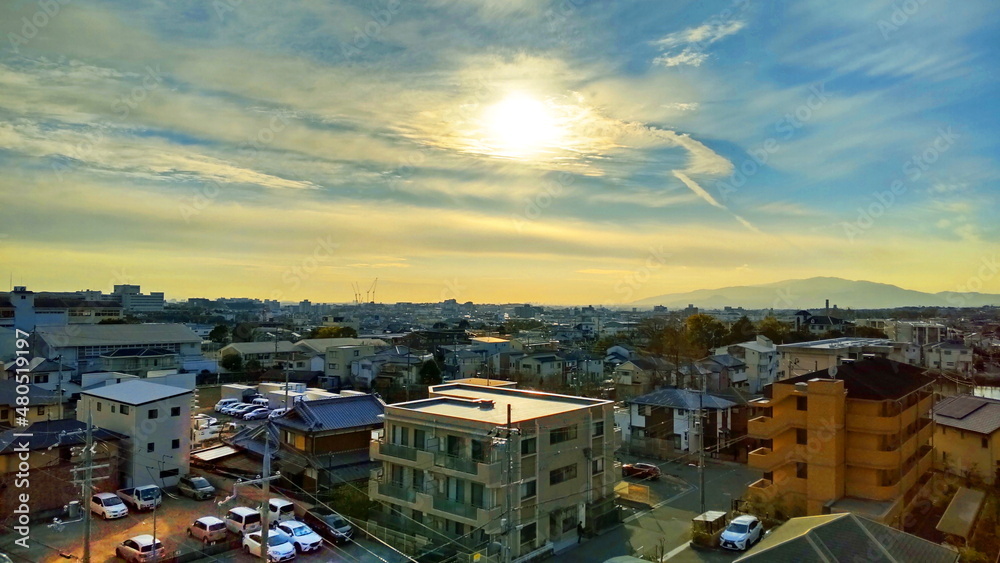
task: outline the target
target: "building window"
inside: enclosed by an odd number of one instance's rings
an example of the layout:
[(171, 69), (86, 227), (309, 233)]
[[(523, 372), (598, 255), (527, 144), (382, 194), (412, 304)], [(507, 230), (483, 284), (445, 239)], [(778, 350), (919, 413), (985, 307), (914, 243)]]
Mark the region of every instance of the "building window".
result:
[(338, 369), (338, 364), (334, 363), (327, 364), (329, 369), (334, 370)]
[(522, 544), (533, 544), (536, 538), (537, 534), (537, 526), (535, 522), (531, 523), (523, 526), (520, 532), (520, 539)]
[(593, 423), (593, 436), (595, 437), (604, 436), (604, 420), (598, 421)]
[(577, 478), (577, 464), (570, 465), (555, 469), (550, 471), (550, 485), (554, 485)]
[(682, 436), (679, 434), (674, 434), (673, 436), (674, 448), (675, 450), (679, 450), (682, 449)]
[(151, 453), (154, 452), (155, 448), (155, 443), (151, 442), (149, 443), (147, 443), (147, 453)]
[(808, 475), (808, 464), (803, 462), (796, 462), (796, 477), (802, 479), (806, 479)]
[(530, 438), (526, 438), (521, 441), (521, 451), (522, 455), (530, 455), (536, 453), (536, 446), (537, 440), (534, 436)]
[(172, 450), (173, 449), (179, 449), (180, 447), (180, 440), (178, 439), (173, 439), (171, 443)]
[(102, 410), (102, 403), (99, 401), (97, 401), (96, 404), (96, 410), (99, 412), (103, 411)]
[(984, 448), (988, 448), (989, 446), (989, 441), (988, 437), (982, 437), (981, 440), (981, 447)]
[(120, 405), (120, 413), (124, 415), (128, 415), (129, 413), (129, 406), (124, 404)]
[(44, 406), (40, 406), (38, 407), (37, 408), (37, 414), (41, 416), (45, 414), (45, 408)]
[(173, 407), (171, 407), (171, 409), (170, 416), (175, 417), (179, 417), (181, 413), (181, 407), (177, 406)]
[(802, 411), (807, 411), (807, 397), (796, 396), (796, 406), (797, 410)]
[(553, 445), (572, 440), (577, 439), (577, 425), (568, 426), (554, 429), (550, 432), (550, 445)]
[(603, 457), (599, 458), (593, 460), (592, 465), (592, 475), (596, 475), (604, 472), (604, 463), (605, 459)]
[(808, 432), (806, 429), (796, 428), (796, 444), (801, 445), (807, 445), (808, 441)]
[(158, 409), (150, 409), (148, 412), (148, 418), (150, 419), (154, 419), (158, 418)]
[(536, 496), (537, 492), (537, 481), (533, 480), (521, 484), (520, 489), (521, 498), (522, 500), (530, 498)]
[(111, 413), (115, 413), (116, 411), (116, 405), (112, 404), (110, 406)]
[(34, 383), (36, 384), (43, 383), (47, 383), (49, 380), (49, 375), (47, 374), (44, 374), (40, 375), (36, 375), (34, 379)]

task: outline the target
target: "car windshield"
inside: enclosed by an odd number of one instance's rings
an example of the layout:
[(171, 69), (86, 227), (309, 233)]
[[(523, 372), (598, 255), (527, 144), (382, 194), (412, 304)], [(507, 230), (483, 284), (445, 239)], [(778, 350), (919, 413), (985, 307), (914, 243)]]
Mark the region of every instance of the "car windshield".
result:
[(112, 497), (110, 498), (106, 498), (103, 502), (104, 506), (114, 506), (123, 504), (123, 502), (120, 498), (116, 497)]
[(145, 489), (140, 492), (140, 498), (143, 500), (152, 500), (160, 496), (160, 492), (159, 489)]
[(332, 515), (325, 518), (325, 521), (331, 526), (335, 528), (342, 528), (348, 525), (344, 519), (336, 515)]
[(216, 523), (208, 526), (208, 530), (211, 531), (217, 531), (225, 528), (225, 524), (223, 523)]
[(204, 478), (200, 477), (195, 478), (191, 479), (191, 483), (194, 487), (201, 488), (205, 488), (211, 486), (209, 482)]
[(730, 532), (742, 534), (748, 532), (748, 525), (740, 523), (733, 523), (729, 525), (728, 531)]
[(288, 538), (282, 534), (274, 534), (268, 536), (268, 545), (271, 547), (279, 546), (288, 542)]
[(304, 526), (300, 526), (293, 529), (293, 534), (298, 537), (309, 535), (312, 531), (308, 527)]

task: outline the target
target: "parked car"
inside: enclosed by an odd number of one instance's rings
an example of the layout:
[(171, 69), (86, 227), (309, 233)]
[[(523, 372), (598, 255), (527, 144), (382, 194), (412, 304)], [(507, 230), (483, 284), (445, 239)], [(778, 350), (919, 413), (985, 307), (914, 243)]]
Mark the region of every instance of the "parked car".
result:
[(181, 494), (197, 500), (201, 500), (215, 497), (216, 489), (204, 477), (196, 476), (184, 476), (179, 479), (178, 488)]
[[(287, 536), (280, 532), (276, 531), (270, 531), (268, 537), (268, 560), (271, 562), (276, 562), (292, 560), (296, 557), (296, 550), (291, 541)], [(261, 531), (248, 533), (244, 538), (242, 544), (244, 551), (259, 558), (261, 554)]]
[(268, 502), (269, 515), (268, 516), (268, 521), (273, 523), (288, 520), (295, 520), (294, 508), (294, 504), (287, 500), (279, 498), (271, 498)]
[(164, 558), (165, 550), (160, 541), (155, 539), (152, 535), (138, 535), (124, 541), (116, 547), (115, 555), (127, 562), (143, 562), (152, 560), (154, 558), (161, 560)]
[(289, 520), (276, 523), (275, 528), (283, 533), (290, 538), (298, 552), (303, 553), (317, 550), (322, 547), (322, 537), (304, 523), (296, 520)]
[(214, 516), (204, 516), (194, 521), (187, 529), (187, 535), (206, 544), (213, 543), (217, 541), (224, 540), (227, 536), (227, 529), (224, 521)]
[(265, 397), (256, 397), (250, 401), (250, 403), (259, 406), (264, 407), (270, 409), (270, 400)]
[(308, 524), (315, 531), (328, 540), (335, 543), (344, 543), (350, 540), (354, 533), (354, 529), (348, 521), (337, 513), (329, 509), (322, 506), (317, 506), (306, 511), (303, 516), (303, 521)]
[(238, 404), (240, 401), (234, 398), (224, 398), (217, 402), (214, 409), (218, 413), (222, 413), (224, 408)]
[(140, 487), (120, 489), (116, 493), (123, 501), (136, 511), (143, 510), (153, 510), (162, 504), (162, 496), (160, 488), (155, 485), (145, 485)]
[(244, 404), (227, 410), (227, 414), (237, 418), (241, 418), (244, 414), (259, 407), (252, 405), (248, 404)]
[(249, 406), (249, 403), (240, 402), (236, 402), (227, 405), (222, 408), (220, 412), (227, 415), (231, 415), (233, 411), (241, 407)]
[(101, 516), (104, 520), (124, 517), (128, 515), (128, 507), (118, 496), (112, 493), (105, 492), (93, 495), (90, 502), (90, 511)]
[(749, 515), (742, 515), (733, 519), (721, 535), (720, 540), (720, 546), (727, 549), (743, 551), (747, 549), (761, 539), (763, 529), (761, 523), (756, 517)]
[(248, 533), (260, 530), (262, 517), (260, 511), (246, 507), (235, 507), (230, 509), (227, 513), (225, 521), (227, 529), (235, 534), (242, 536)]
[(624, 464), (622, 467), (622, 476), (635, 477), (644, 479), (657, 480), (661, 473), (659, 468), (655, 465), (647, 463), (636, 463), (632, 464)]
[(267, 419), (270, 413), (270, 410), (264, 407), (258, 407), (247, 411), (243, 416), (244, 420), (248, 420)]
[(286, 414), (290, 409), (283, 407), (272, 410), (267, 419), (273, 420), (280, 417)]

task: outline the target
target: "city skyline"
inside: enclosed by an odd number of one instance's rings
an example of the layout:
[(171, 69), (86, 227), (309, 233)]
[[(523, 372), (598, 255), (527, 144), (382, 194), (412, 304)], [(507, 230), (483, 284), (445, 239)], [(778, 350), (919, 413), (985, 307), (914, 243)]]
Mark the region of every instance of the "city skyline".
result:
[(7, 3), (0, 10), (7, 45), (0, 57), (0, 194), (4, 275), (32, 290), (63, 291), (136, 283), (171, 297), (231, 295), (288, 301), (349, 302), (354, 281), (364, 289), (377, 277), (380, 300), (619, 305), (660, 294), (824, 276), (866, 280), (922, 291), (1000, 291), (995, 265), (997, 198), (997, 68), (998, 16), (985, 1), (954, 10), (945, 4), (808, 3), (761, 5), (745, 2), (601, 5), (580, 0), (472, 5), (453, 3), (288, 3), (280, 14), (246, 2), (143, 4), (116, 2), (61, 5), (50, 15), (34, 2)]

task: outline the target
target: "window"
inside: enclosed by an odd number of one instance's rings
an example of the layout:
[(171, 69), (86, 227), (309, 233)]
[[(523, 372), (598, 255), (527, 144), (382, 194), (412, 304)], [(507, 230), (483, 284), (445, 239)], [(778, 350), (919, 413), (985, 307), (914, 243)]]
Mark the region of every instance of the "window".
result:
[(531, 481), (522, 483), (520, 486), (520, 495), (521, 500), (533, 497), (537, 494), (537, 481), (533, 480)]
[(329, 369), (334, 370), (339, 369), (338, 366), (339, 365), (335, 363), (331, 363), (327, 365)]
[(522, 544), (531, 543), (535, 541), (537, 534), (537, 524), (533, 522), (525, 525), (521, 528), (520, 535), (520, 540)]
[(604, 420), (598, 421), (593, 423), (593, 436), (595, 437), (604, 436)]
[(796, 406), (797, 410), (802, 411), (807, 411), (807, 397), (796, 396)]
[(984, 448), (988, 448), (989, 446), (989, 439), (986, 437), (982, 437), (981, 440), (981, 447)]
[(120, 413), (124, 415), (128, 415), (129, 413), (129, 406), (124, 404), (120, 405)]
[(148, 418), (150, 419), (154, 419), (158, 418), (158, 409), (150, 409), (148, 412)]
[(426, 446), (426, 431), (419, 429), (414, 429), (414, 447), (418, 449), (424, 449)]
[(596, 475), (604, 472), (604, 463), (605, 459), (603, 457), (599, 458), (593, 460), (592, 465), (592, 475)]
[(679, 434), (674, 434), (673, 436), (674, 448), (676, 450), (680, 450), (682, 447), (682, 436)]
[(571, 480), (576, 478), (577, 474), (577, 464), (570, 465), (555, 469), (550, 471), (550, 485), (554, 485), (560, 483)]
[(534, 436), (530, 438), (526, 438), (521, 441), (521, 455), (528, 455), (536, 453), (537, 440)]
[(638, 416), (650, 416), (652, 407), (649, 405), (638, 405)]
[(149, 443), (147, 443), (147, 453), (151, 453), (154, 452), (155, 448), (155, 443), (151, 442)]
[(34, 379), (34, 383), (36, 384), (43, 383), (47, 383), (49, 380), (49, 375), (47, 374), (44, 374), (40, 375), (36, 375)]
[(177, 406), (171, 408), (170, 416), (175, 417), (176, 417), (180, 416), (181, 412), (181, 407)]
[(354, 349), (353, 354), (355, 357), (359, 356), (359, 350), (355, 350)]
[(37, 408), (37, 414), (41, 416), (45, 414), (45, 408), (44, 406), (40, 406), (38, 407)]
[(808, 445), (808, 433), (806, 429), (796, 428), (796, 444), (803, 445)]
[(8, 419), (9, 415), (9, 409), (3, 409), (1, 410), (0, 411), (0, 421), (5, 421)]
[(806, 479), (808, 475), (808, 464), (803, 462), (796, 462), (796, 477), (802, 479)]
[(577, 426), (575, 425), (568, 426), (554, 429), (550, 432), (550, 445), (552, 445), (576, 439), (577, 437)]
[(180, 447), (180, 440), (178, 439), (173, 439), (171, 443), (172, 450), (173, 449), (179, 449)]
[(96, 410), (99, 412), (103, 411), (102, 410), (102, 403), (99, 401), (97, 401), (96, 404)]

